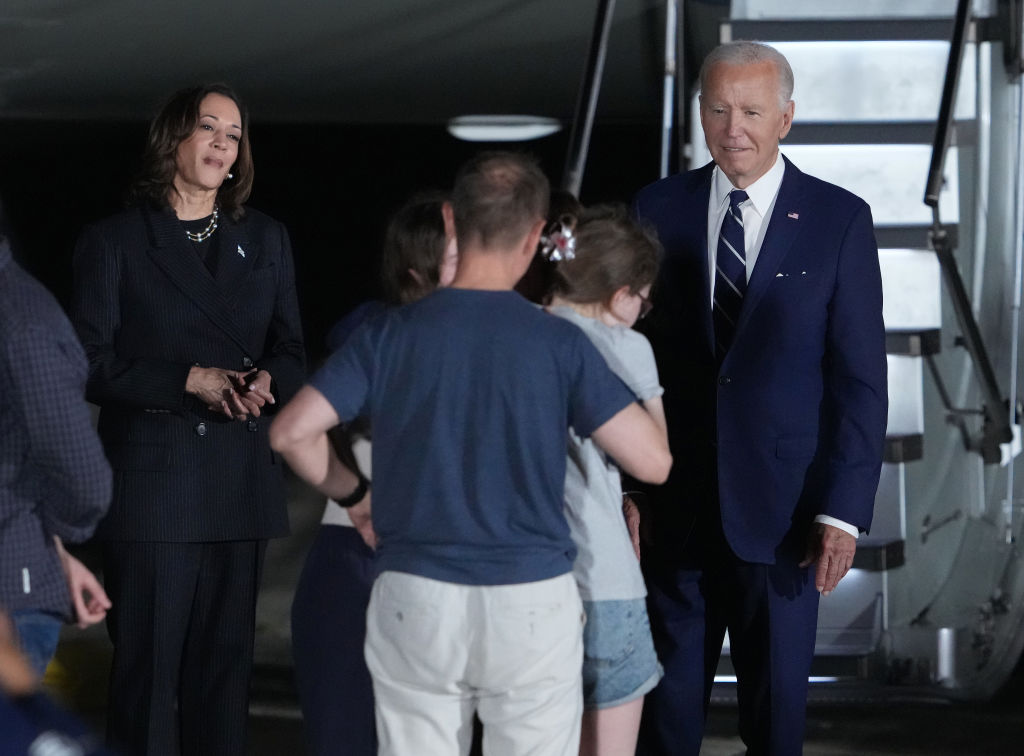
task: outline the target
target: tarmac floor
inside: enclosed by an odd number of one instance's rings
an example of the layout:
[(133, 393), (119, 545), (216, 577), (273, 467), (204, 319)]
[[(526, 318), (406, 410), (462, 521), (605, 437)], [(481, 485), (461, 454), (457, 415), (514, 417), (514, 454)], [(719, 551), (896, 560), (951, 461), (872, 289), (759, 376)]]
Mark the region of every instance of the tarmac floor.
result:
[[(941, 698), (906, 695), (902, 691), (853, 689), (850, 695), (816, 696), (811, 692), (804, 756), (1005, 756), (1024, 754), (1024, 663), (1015, 676), (1014, 689), (994, 701), (982, 703), (951, 702)], [(322, 498), (293, 483), (290, 508), (293, 536), (269, 543), (264, 581), (257, 612), (257, 630), (251, 712), (250, 753), (254, 756), (302, 756), (306, 753), (303, 742), (302, 722), (292, 677), (289, 612), (293, 590), (322, 511)], [(110, 654), (105, 628), (99, 625), (84, 631), (66, 627), (56, 658), (45, 680), (55, 695), (102, 732)], [(745, 752), (736, 732), (736, 712), (727, 690), (710, 712), (702, 756), (736, 756)], [(79, 555), (92, 563), (89, 553)]]

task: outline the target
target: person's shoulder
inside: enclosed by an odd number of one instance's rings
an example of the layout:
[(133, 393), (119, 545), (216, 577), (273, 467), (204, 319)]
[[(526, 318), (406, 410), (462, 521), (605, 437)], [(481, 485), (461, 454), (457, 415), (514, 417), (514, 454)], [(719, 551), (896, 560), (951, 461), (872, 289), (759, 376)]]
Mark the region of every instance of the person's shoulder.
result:
[(54, 295), (38, 280), (12, 261), (3, 270), (0, 287), (0, 329), (7, 335), (25, 336), (31, 334), (44, 333), (65, 336), (71, 333), (70, 326), (62, 309)]

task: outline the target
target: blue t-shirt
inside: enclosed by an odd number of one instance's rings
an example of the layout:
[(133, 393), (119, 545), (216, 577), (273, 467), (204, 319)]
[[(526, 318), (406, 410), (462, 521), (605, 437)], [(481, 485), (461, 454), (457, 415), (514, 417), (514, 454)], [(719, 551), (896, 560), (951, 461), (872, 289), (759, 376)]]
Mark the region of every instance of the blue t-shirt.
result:
[(575, 551), (562, 510), (569, 426), (584, 438), (636, 398), (615, 374), (579, 328), (532, 305), (515, 292), (443, 289), (413, 304), (390, 310), (364, 323), (310, 380), (345, 422), (365, 414), (373, 426), (373, 519), (378, 538), (378, 569), (400, 571), (458, 584), (483, 585), (521, 583), (551, 578), (571, 571)]

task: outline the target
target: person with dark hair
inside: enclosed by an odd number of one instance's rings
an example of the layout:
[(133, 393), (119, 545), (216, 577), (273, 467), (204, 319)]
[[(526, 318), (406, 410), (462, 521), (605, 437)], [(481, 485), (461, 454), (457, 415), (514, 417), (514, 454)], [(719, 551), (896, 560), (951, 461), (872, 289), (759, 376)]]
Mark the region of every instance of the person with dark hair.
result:
[[(569, 439), (565, 486), (565, 511), (577, 553), (573, 569), (587, 618), (583, 633), (583, 713), (580, 755), (589, 756), (631, 754), (635, 749), (645, 694), (656, 685), (662, 674), (654, 649), (644, 600), (646, 593), (638, 559), (624, 516), (622, 486), (617, 464), (592, 441), (572, 432)], [(573, 244), (562, 249), (555, 267), (549, 311), (581, 328), (610, 366), (640, 400), (668, 444), (658, 374), (649, 342), (631, 327), (648, 312), (651, 287), (658, 272), (660, 243), (630, 219), (622, 206), (597, 206), (581, 212), (573, 232)]]
[(653, 635), (666, 674), (644, 704), (640, 754), (696, 756), (699, 752), (714, 679), (726, 631), (736, 676), (740, 735), (750, 755), (797, 756), (802, 753), (808, 680), (814, 651), (819, 595), (829, 595), (851, 567), (859, 534), (870, 526), (882, 460), (887, 416), (886, 360), (880, 270), (870, 208), (860, 197), (802, 172), (779, 151), (794, 118), (792, 69), (780, 51), (759, 42), (734, 41), (712, 50), (701, 69), (700, 120), (713, 163), (653, 183), (636, 194), (635, 215), (655, 226), (666, 251), (655, 294), (657, 307), (645, 324), (666, 389), (665, 406), (671, 447), (679, 462), (666, 486), (651, 491), (643, 561)]
[(109, 740), (132, 754), (239, 754), (245, 752), (256, 599), (266, 539), (288, 533), (282, 468), (268, 444), (266, 415), (300, 386), (306, 369), (288, 233), (280, 223), (245, 206), (253, 180), (248, 118), (237, 96), (221, 84), (180, 90), (167, 101), (151, 124), (142, 173), (132, 189), (129, 209), (84, 229), (75, 250), (72, 318), (89, 360), (88, 398), (100, 407), (99, 432), (116, 477), (113, 506), (97, 531), (103, 542), (105, 582), (115, 604), (107, 623), (114, 649), (107, 720)]
[[(377, 752), (372, 683), (364, 658), (365, 620), (374, 574), (374, 536), (369, 518), (370, 493), (366, 493), (358, 502), (328, 500), (319, 529), (298, 581), (292, 607), (292, 644), (297, 687), (302, 708), (306, 741), (313, 756), (344, 753), (350, 756), (374, 756)], [(333, 352), (342, 347), (353, 330), (385, 309), (416, 301), (437, 288), (449, 285), (454, 277), (457, 257), (455, 241), (446, 235), (441, 209), (445, 196), (438, 193), (415, 196), (394, 214), (388, 225), (381, 260), (382, 282), (386, 300), (358, 307), (330, 330), (327, 347)], [(371, 477), (369, 432), (353, 429), (358, 423), (332, 429), (332, 441), (344, 452), (350, 451), (360, 472), (368, 481)]]
[(453, 285), (364, 324), (279, 414), (271, 429), (271, 442), (301, 477), (333, 497), (348, 497), (360, 483), (331, 450), (326, 432), (338, 423), (368, 415), (374, 434), (373, 524), (378, 537), (377, 568), (367, 619), (366, 660), (374, 681), (380, 755), (467, 753), (475, 710), (483, 725), (483, 753), (576, 756), (581, 712), (582, 607), (571, 572), (574, 550), (562, 508), (568, 428), (595, 440), (637, 478), (663, 481), (671, 464), (662, 433), (578, 328), (539, 309), (511, 290), (534, 257), (548, 207), (548, 182), (534, 161), (511, 153), (484, 153), (459, 170), (450, 203), (444, 205), (445, 224), (458, 240), (459, 264)]

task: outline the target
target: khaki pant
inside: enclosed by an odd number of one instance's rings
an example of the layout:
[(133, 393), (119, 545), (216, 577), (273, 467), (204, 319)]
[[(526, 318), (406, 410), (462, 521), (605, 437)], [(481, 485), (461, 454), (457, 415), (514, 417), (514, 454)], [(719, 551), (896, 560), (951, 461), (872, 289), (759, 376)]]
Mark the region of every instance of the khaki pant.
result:
[(448, 583), (398, 572), (384, 572), (374, 584), (367, 619), (366, 659), (373, 678), (380, 754), (384, 756), (458, 756), (469, 752), (474, 709), (484, 725), (483, 749), (488, 756), (574, 756), (578, 753), (581, 714), (582, 606), (571, 574), (533, 583), (491, 586), (476, 586)]

